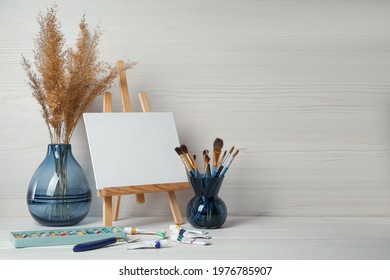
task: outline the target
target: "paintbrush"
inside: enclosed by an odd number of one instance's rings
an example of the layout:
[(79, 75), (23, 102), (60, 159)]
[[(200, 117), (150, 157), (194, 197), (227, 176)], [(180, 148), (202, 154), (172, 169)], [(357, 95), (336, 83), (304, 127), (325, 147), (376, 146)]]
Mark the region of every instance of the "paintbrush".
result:
[(192, 160), (189, 154), (188, 149), (186, 145), (181, 145), (180, 147), (188, 162), (192, 170), (193, 169), (194, 169), (193, 161)]
[(221, 173), (221, 177), (224, 176), (224, 175), (228, 170), (233, 161), (239, 152), (239, 150), (235, 150), (237, 151), (232, 155), (232, 157), (229, 162), (227, 166), (225, 167)]
[(220, 157), (222, 148), (223, 148), (223, 140), (219, 138), (216, 138), (213, 144), (213, 175), (216, 171)]
[(121, 237), (109, 237), (111, 238), (106, 238), (92, 241), (78, 244), (73, 247), (73, 251), (76, 252), (80, 252), (93, 250), (102, 248), (112, 244), (114, 244), (121, 241), (125, 241), (127, 243), (139, 242), (140, 238), (131, 240), (128, 240)]
[(230, 161), (231, 157), (232, 159), (232, 154), (234, 149), (234, 145), (230, 150), (226, 157), (226, 158), (223, 159), (222, 163), (219, 167), (217, 171), (213, 174), (213, 177), (219, 177), (219, 176), (224, 168), (227, 166)]
[(199, 176), (199, 172), (197, 166), (196, 156), (194, 153), (193, 158), (193, 162), (195, 174), (195, 177), (198, 177)]
[(180, 147), (176, 147), (175, 150), (177, 154), (178, 154), (184, 165), (186, 169), (187, 173), (191, 174), (192, 176), (192, 169), (189, 164), (186, 157), (185, 156), (181, 148)]
[(75, 252), (79, 252), (93, 250), (105, 247), (106, 246), (116, 243), (123, 240), (123, 238), (119, 237), (109, 237), (111, 238), (106, 238), (104, 239), (87, 242), (78, 244), (73, 247), (73, 251)]
[(211, 175), (210, 166), (209, 161), (210, 163), (210, 158), (207, 154), (205, 157), (206, 168), (205, 177), (210, 177)]
[(218, 166), (216, 167), (220, 167), (224, 161), (225, 159), (226, 153), (227, 155), (227, 150), (225, 150), (223, 154), (218, 163)]
[(203, 172), (206, 173), (207, 167), (206, 159), (206, 155), (208, 155), (209, 151), (208, 150), (204, 150), (203, 153), (204, 168)]

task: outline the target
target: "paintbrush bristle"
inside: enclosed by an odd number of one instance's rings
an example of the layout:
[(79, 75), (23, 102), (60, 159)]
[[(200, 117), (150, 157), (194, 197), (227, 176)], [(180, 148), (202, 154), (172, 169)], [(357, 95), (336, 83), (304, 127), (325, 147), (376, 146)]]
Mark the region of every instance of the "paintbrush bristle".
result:
[(237, 151), (233, 154), (233, 158), (235, 158), (239, 152), (239, 150), (235, 150)]
[(223, 140), (219, 138), (216, 138), (213, 145), (213, 163), (214, 169), (217, 166), (220, 158), (220, 154), (223, 147)]
[(205, 160), (206, 164), (209, 164), (210, 161), (210, 157), (207, 155), (205, 155)]
[(222, 156), (221, 158), (220, 156), (220, 159), (218, 163), (218, 166), (222, 165), (225, 160), (226, 154), (227, 154), (227, 150), (225, 150)]
[(222, 156), (222, 159), (226, 156), (227, 150), (225, 150)]
[(180, 147), (176, 147), (175, 150), (176, 152), (179, 156), (183, 154), (183, 152), (181, 148)]
[(180, 147), (182, 151), (184, 154), (188, 154), (188, 150), (186, 145), (181, 145)]
[(216, 138), (213, 145), (214, 146), (214, 150), (219, 151), (221, 151), (223, 147), (223, 140), (219, 138)]
[(192, 169), (193, 167), (194, 169), (194, 164), (192, 159), (189, 154), (187, 146), (183, 144), (183, 145), (180, 146), (181, 149), (187, 160), (187, 161)]
[(230, 149), (229, 154), (233, 154), (232, 153), (235, 147), (234, 146)]
[(208, 156), (208, 150), (204, 150), (203, 153), (204, 168), (204, 172), (206, 172), (207, 167), (206, 156)]

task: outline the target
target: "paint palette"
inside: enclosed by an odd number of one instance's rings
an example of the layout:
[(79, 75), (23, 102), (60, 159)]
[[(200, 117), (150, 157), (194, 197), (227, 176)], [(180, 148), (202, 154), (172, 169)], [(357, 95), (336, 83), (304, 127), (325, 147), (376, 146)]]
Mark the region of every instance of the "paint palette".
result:
[(110, 226), (106, 227), (77, 228), (56, 229), (33, 231), (26, 231), (10, 232), (10, 241), (15, 248), (30, 247), (52, 246), (59, 245), (71, 245), (113, 237), (118, 237), (125, 238), (126, 234), (124, 230), (116, 226)]

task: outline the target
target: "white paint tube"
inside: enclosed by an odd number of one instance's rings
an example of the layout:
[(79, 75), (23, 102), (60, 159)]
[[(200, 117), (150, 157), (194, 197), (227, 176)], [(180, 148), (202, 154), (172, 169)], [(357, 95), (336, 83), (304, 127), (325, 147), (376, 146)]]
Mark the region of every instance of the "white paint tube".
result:
[(132, 235), (139, 234), (149, 234), (156, 235), (162, 238), (165, 238), (166, 236), (166, 232), (164, 231), (154, 232), (149, 230), (141, 229), (134, 227), (124, 227), (124, 232), (125, 230), (126, 234)]
[(209, 245), (213, 244), (209, 241), (203, 240), (205, 239), (200, 240), (196, 238), (188, 237), (175, 234), (171, 234), (170, 239), (173, 241), (181, 243), (199, 245)]
[(150, 248), (154, 248), (158, 249), (166, 245), (167, 244), (167, 240), (149, 240), (147, 241), (131, 243), (127, 244), (127, 250), (139, 249)]
[(211, 239), (211, 236), (208, 235), (198, 234), (182, 229), (174, 229), (170, 231), (172, 232), (170, 233), (180, 235), (186, 237), (194, 238), (198, 238)]
[(188, 232), (191, 233), (201, 235), (206, 235), (209, 233), (206, 231), (197, 230), (189, 229), (185, 229), (178, 225), (170, 225), (170, 229), (171, 231), (177, 229), (183, 229)]

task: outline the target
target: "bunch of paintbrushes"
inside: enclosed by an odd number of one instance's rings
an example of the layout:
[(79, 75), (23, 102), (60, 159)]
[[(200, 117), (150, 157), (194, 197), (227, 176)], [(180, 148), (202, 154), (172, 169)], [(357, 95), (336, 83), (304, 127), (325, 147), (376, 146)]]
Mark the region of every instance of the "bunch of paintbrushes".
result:
[(197, 162), (197, 158), (195, 154), (191, 157), (189, 153), (188, 149), (186, 145), (182, 145), (175, 148), (176, 153), (178, 154), (184, 165), (186, 169), (187, 173), (190, 177), (200, 178), (205, 177), (223, 177), (228, 170), (229, 170), (230, 166), (239, 152), (240, 151), (233, 146), (229, 151), (225, 150), (222, 155), (224, 143), (222, 139), (216, 138), (213, 144), (212, 159), (212, 163), (209, 154), (209, 150), (203, 150), (203, 174), (199, 171)]

